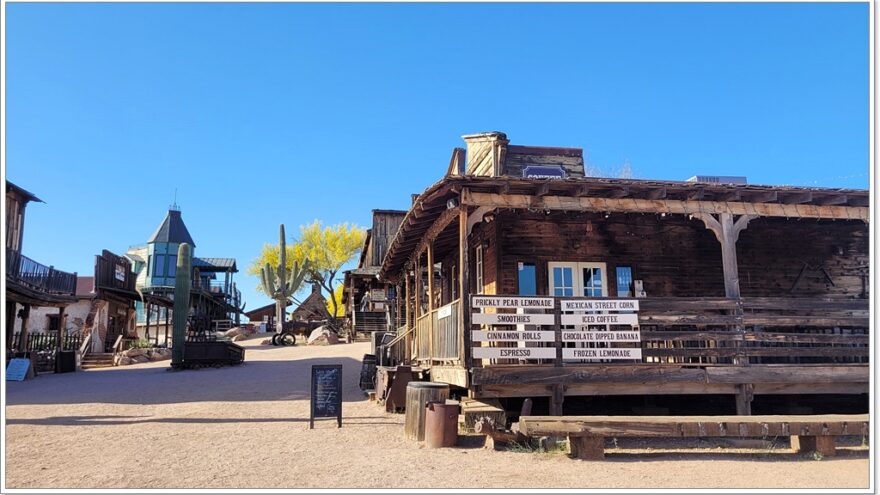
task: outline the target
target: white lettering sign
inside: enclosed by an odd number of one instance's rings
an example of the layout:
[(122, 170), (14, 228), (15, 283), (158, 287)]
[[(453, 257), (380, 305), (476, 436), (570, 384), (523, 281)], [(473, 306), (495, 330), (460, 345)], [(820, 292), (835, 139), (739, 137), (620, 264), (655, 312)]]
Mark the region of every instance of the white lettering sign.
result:
[(531, 325), (554, 325), (554, 315), (550, 314), (537, 314), (483, 313), (474, 313), (472, 316), (472, 323), (484, 325), (516, 325), (520, 324)]
[(561, 325), (601, 325), (605, 324), (618, 325), (638, 325), (638, 314), (577, 314), (573, 315), (561, 315)]
[(563, 348), (563, 359), (600, 359), (623, 360), (642, 359), (641, 349), (637, 348)]
[(552, 309), (554, 304), (553, 298), (529, 297), (488, 296), (472, 296), (472, 308), (523, 308)]
[(447, 305), (438, 309), (437, 315), (438, 319), (443, 319), (448, 317), (451, 316), (452, 312), (452, 305)]
[(567, 342), (641, 342), (639, 330), (633, 331), (574, 331), (562, 330), (562, 341)]
[(499, 347), (474, 347), (472, 350), (472, 356), (477, 359), (497, 359), (501, 358), (518, 359), (555, 359), (556, 355), (556, 348), (528, 347), (509, 347), (505, 348)]
[(472, 341), (528, 341), (555, 342), (555, 337), (553, 331), (472, 331)]
[(639, 300), (607, 300), (591, 299), (589, 300), (561, 300), (561, 307), (562, 311), (639, 311)]

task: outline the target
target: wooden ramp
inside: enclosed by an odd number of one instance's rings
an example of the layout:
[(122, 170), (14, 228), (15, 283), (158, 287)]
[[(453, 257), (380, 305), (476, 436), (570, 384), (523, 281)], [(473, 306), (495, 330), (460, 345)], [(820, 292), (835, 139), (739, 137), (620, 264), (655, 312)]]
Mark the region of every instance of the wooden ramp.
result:
[(793, 448), (799, 452), (817, 451), (826, 456), (833, 456), (835, 452), (835, 437), (845, 435), (869, 435), (869, 418), (867, 414), (859, 415), (802, 415), (729, 416), (527, 416), (520, 418), (520, 430), (529, 437), (552, 436), (568, 436), (573, 456), (584, 459), (604, 459), (604, 437), (753, 437), (790, 436)]

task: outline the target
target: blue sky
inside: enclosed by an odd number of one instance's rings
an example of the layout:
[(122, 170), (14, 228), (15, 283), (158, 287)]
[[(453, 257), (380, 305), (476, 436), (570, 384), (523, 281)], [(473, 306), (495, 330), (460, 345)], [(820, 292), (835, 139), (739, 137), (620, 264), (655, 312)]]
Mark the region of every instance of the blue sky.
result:
[[(493, 130), (505, 131), (513, 144), (582, 147), (591, 165), (610, 171), (629, 161), (637, 178), (684, 179), (695, 174), (744, 175), (753, 183), (868, 188), (869, 177), (869, 4), (6, 4), (6, 177), (47, 201), (28, 207), (24, 254), (57, 268), (91, 275), (94, 255), (106, 248), (118, 253), (145, 241), (162, 220), (177, 188), (178, 202), (201, 256), (236, 257), (242, 270), (256, 257), (263, 242), (277, 242), (277, 224), (286, 223), (289, 233), (317, 218), (329, 224), (347, 221), (367, 226), (372, 208), (407, 208), (410, 193), (420, 192), (441, 177), (462, 134)], [(241, 272), (237, 279), (250, 309), (269, 302), (255, 291), (257, 280)]]

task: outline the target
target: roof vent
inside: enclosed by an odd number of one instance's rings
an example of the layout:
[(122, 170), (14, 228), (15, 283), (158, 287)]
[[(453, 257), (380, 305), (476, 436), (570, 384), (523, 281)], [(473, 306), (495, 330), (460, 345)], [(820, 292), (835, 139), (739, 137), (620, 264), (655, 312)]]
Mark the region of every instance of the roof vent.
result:
[(743, 185), (747, 184), (747, 178), (744, 176), (707, 176), (695, 175), (688, 179), (687, 182), (711, 183), (720, 184), (738, 184)]

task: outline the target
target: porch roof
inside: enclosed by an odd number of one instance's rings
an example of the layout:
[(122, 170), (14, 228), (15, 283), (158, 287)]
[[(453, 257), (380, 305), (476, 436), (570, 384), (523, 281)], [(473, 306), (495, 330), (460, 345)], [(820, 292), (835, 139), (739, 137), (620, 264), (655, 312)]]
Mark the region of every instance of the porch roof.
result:
[(657, 213), (729, 213), (796, 218), (827, 218), (869, 220), (869, 190), (855, 189), (785, 186), (585, 177), (571, 177), (563, 179), (530, 179), (500, 176), (493, 177), (448, 175), (421, 193), (407, 213), (384, 258), (379, 276), (386, 281), (400, 273), (423, 237), (442, 213), (448, 209), (447, 200), (458, 198), (463, 207), (483, 205), (498, 208), (520, 209), (531, 208), (539, 209)]

